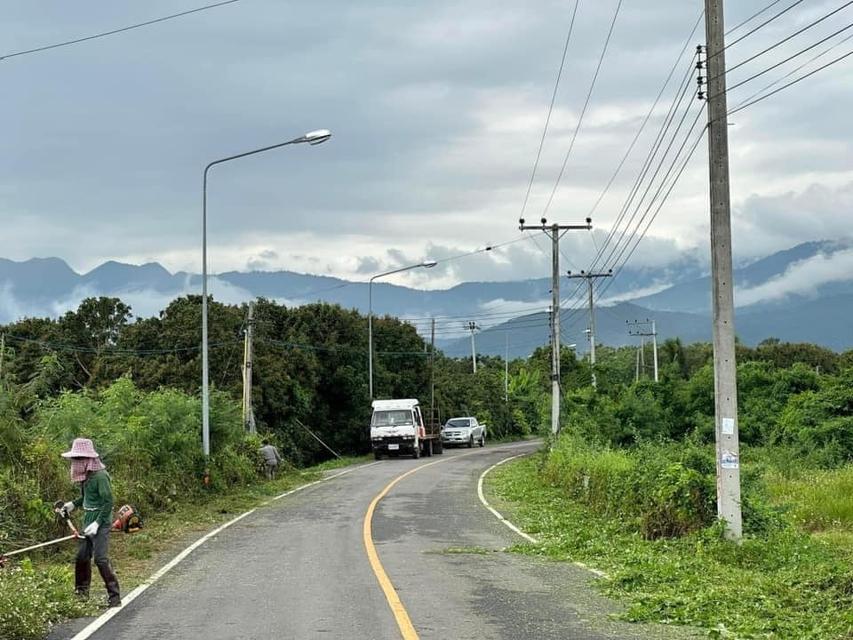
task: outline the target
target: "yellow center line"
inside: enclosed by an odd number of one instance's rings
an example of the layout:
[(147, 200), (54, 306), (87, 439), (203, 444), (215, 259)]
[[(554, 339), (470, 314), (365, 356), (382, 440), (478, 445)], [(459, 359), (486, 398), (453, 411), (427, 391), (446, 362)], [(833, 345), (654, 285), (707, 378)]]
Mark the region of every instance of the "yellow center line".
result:
[(394, 616), (404, 640), (418, 640), (419, 637), (412, 623), (407, 611), (389, 578), (380, 560), (372, 538), (372, 520), (376, 506), (379, 502), (397, 483), (420, 470), (443, 461), (437, 460), (414, 468), (392, 480), (371, 502), (366, 513), (363, 525), (363, 539), (369, 561)]
[[(372, 521), (375, 510), (380, 500), (386, 496), (394, 486), (407, 477), (423, 469), (433, 465), (477, 454), (482, 452), (478, 450), (420, 465), (400, 475), (387, 484), (383, 490), (373, 499), (368, 508), (363, 523), (363, 540), (370, 565), (380, 585), (400, 630), (403, 640), (420, 640), (406, 609), (385, 570), (380, 560), (372, 538)], [(508, 449), (501, 448), (489, 450), (494, 453), (501, 452)], [(509, 449), (515, 448), (510, 445)]]

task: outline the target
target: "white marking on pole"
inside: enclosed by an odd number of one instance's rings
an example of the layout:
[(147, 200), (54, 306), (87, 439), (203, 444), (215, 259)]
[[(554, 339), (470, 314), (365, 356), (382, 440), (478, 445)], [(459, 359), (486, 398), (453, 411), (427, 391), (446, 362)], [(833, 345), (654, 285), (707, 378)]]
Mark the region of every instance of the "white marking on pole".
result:
[[(127, 605), (138, 597), (167, 573), (181, 562), (191, 553), (210, 539), (239, 521), (255, 512), (258, 508), (253, 508), (208, 533), (185, 549), (148, 579), (122, 598), (122, 606), (109, 609), (74, 636), (70, 640), (85, 640), (89, 638), (112, 618), (124, 609)], [(375, 465), (377, 461), (367, 464), (357, 466), (344, 471), (298, 487), (278, 495), (263, 504), (267, 504), (324, 482), (331, 480), (360, 469)]]

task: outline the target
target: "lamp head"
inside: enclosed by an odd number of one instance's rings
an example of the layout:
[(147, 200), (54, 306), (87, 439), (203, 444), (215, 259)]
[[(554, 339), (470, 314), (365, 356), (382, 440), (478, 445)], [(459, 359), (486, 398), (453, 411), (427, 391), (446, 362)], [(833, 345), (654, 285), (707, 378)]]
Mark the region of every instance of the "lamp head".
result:
[(304, 135), (302, 141), (308, 143), (313, 146), (325, 142), (330, 139), (332, 135), (330, 131), (326, 129), (320, 129), (318, 130), (310, 131)]
[(426, 268), (432, 268), (436, 266), (438, 261), (430, 259), (427, 259), (422, 262), (420, 266)]

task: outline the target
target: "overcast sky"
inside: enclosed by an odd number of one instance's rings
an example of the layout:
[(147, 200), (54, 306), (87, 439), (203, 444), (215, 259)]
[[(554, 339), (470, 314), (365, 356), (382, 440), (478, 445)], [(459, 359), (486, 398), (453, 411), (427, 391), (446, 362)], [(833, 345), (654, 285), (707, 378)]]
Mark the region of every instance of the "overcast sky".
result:
[[(214, 168), (208, 193), (211, 271), (279, 268), (356, 278), (428, 256), (443, 257), (518, 237), (517, 221), (550, 100), (573, 2), (542, 0), (321, 1), (243, 0), (228, 6), (83, 44), (0, 61), (0, 146), (0, 217), (3, 221), (3, 257), (58, 256), (82, 272), (109, 258), (129, 262), (157, 261), (171, 270), (200, 271), (201, 172), (208, 161), (291, 138), (316, 127), (332, 129), (334, 139), (319, 147), (293, 146)], [(755, 257), (808, 240), (850, 236), (853, 187), (851, 100), (853, 57), (732, 118), (731, 143), (735, 246), (738, 259)], [(589, 212), (643, 119), (701, 10), (700, 0), (625, 0), (592, 101), (548, 218), (558, 222), (579, 223)], [(1, 55), (193, 8), (203, 1), (131, 1), (4, 0), (0, 29)], [(600, 53), (617, 0), (580, 0), (576, 29), (526, 218), (537, 221), (552, 189)], [(708, 260), (707, 155), (703, 144), (633, 260), (658, 265), (689, 254)], [(530, 241), (494, 253), (403, 276), (397, 281), (424, 287), (445, 286), (463, 280), (537, 277), (547, 274), (548, 258)], [(599, 235), (578, 232), (566, 238), (566, 253), (580, 268), (613, 222), (666, 111), (661, 107), (593, 219)], [(842, 3), (808, 0), (727, 53), (732, 66)], [(756, 73), (851, 22), (853, 7), (731, 74), (730, 84)], [(800, 58), (731, 93), (732, 106), (806, 59)], [(769, 2), (765, 0), (728, 1), (727, 23), (733, 26)], [(852, 49), (849, 41), (824, 60)], [(689, 48), (705, 40), (702, 26)]]

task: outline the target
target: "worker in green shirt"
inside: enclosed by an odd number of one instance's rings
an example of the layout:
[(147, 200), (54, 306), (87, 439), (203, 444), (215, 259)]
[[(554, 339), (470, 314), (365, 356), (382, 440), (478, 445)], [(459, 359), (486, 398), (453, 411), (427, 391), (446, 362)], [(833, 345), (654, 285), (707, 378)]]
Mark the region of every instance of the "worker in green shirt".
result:
[(72, 481), (81, 484), (81, 496), (64, 504), (61, 509), (66, 516), (76, 508), (82, 507), (84, 511), (82, 537), (79, 542), (75, 567), (75, 592), (82, 597), (88, 597), (91, 580), (91, 566), (92, 556), (105, 584), (108, 596), (108, 606), (116, 607), (121, 605), (121, 601), (118, 581), (110, 565), (108, 557), (109, 535), (112, 523), (113, 498), (110, 478), (91, 440), (77, 437), (73, 442), (71, 450), (60, 455), (71, 460), (70, 472)]

